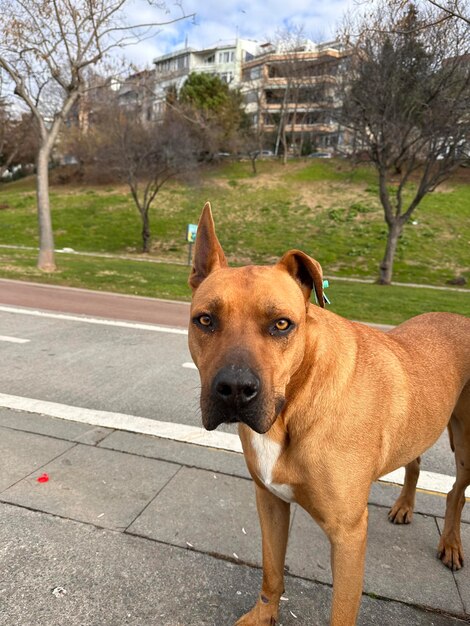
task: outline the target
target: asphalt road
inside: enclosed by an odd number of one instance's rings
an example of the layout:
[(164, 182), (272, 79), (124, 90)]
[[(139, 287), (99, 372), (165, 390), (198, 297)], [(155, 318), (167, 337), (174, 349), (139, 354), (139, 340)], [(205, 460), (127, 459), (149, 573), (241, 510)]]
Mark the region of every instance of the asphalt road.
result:
[[(188, 308), (186, 304), (106, 294), (88, 293), (84, 291), (17, 284), (12, 281), (0, 281), (0, 336), (8, 339), (0, 339), (0, 393), (88, 408), (122, 413), (173, 423), (200, 425), (199, 400), (199, 377), (197, 371), (182, 366), (190, 361), (186, 334), (172, 332), (171, 326), (187, 326)], [(454, 464), (445, 432), (443, 438), (424, 456), (422, 468), (454, 476)], [(63, 318), (33, 315), (38, 309), (78, 313), (75, 306), (80, 306), (80, 313), (110, 318), (110, 323), (92, 323), (75, 315)], [(160, 324), (166, 323), (170, 328), (157, 331), (155, 327), (136, 324), (113, 325), (113, 318), (149, 322), (149, 318)], [(22, 344), (10, 339), (28, 340)], [(233, 432), (233, 427), (223, 429)]]
[(4, 312), (0, 313), (0, 335), (30, 341), (26, 343), (0, 342), (0, 390), (5, 393), (89, 408), (130, 414), (165, 421), (199, 424), (198, 409), (198, 373), (194, 370), (183, 368), (183, 364), (190, 361), (186, 335), (124, 327), (91, 324), (84, 322)]

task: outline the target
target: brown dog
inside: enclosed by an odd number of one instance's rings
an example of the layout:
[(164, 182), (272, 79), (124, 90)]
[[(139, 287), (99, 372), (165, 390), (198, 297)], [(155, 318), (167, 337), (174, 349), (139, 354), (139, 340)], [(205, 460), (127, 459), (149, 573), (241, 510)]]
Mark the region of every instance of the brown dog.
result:
[[(367, 500), (372, 481), (404, 464), (407, 478), (400, 496), (389, 515), (396, 523), (410, 522), (419, 470), (419, 455), (434, 443), (448, 424), (456, 460), (457, 479), (447, 499), (445, 526), (439, 546), (440, 559), (453, 570), (462, 567), (460, 520), (465, 488), (470, 484), (470, 319), (453, 314), (433, 313), (417, 316), (387, 334), (347, 320), (323, 309), (322, 272), (319, 263), (300, 251), (288, 251), (274, 267), (229, 268), (215, 233), (210, 207), (207, 203), (200, 219), (190, 284), (193, 290), (189, 336), (190, 352), (199, 370), (202, 384), (201, 401), (203, 425), (211, 431), (223, 422), (237, 422), (247, 464), (256, 485), (256, 495), (263, 540), (263, 577), (261, 593), (253, 609), (237, 621), (238, 626), (269, 626), (277, 621), (279, 600), (284, 589), (283, 574), (289, 522), (290, 501), (299, 503), (318, 522), (329, 538), (332, 551), (333, 589), (332, 626), (355, 625), (361, 597), (367, 530)], [(308, 303), (313, 288), (320, 307)]]

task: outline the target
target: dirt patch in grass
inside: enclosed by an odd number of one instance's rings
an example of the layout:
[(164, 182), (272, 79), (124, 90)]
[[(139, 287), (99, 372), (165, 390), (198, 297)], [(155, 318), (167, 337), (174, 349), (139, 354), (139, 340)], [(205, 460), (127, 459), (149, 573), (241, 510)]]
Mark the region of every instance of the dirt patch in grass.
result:
[(279, 177), (275, 175), (268, 173), (261, 173), (251, 178), (247, 178), (239, 180), (239, 184), (250, 188), (255, 190), (260, 189), (273, 189), (280, 186), (279, 183)]
[(341, 206), (346, 207), (359, 201), (372, 205), (376, 203), (370, 203), (370, 197), (364, 192), (364, 187), (359, 185), (354, 186), (328, 182), (315, 183), (315, 187), (302, 185), (295, 189), (301, 203), (309, 207), (315, 213), (329, 208)]
[(118, 272), (114, 271), (105, 270), (97, 272), (97, 276), (114, 276), (118, 275)]

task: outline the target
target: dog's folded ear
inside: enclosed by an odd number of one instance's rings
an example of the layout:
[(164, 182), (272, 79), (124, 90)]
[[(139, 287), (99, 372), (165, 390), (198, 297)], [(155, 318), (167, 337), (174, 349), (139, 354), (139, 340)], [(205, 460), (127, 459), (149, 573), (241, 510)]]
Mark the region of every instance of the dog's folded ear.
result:
[(213, 271), (228, 265), (225, 255), (215, 233), (214, 221), (213, 221), (210, 203), (206, 202), (199, 220), (195, 246), (192, 270), (189, 279), (189, 285), (194, 291), (198, 287), (205, 278)]
[(312, 290), (315, 290), (316, 299), (319, 306), (324, 307), (325, 302), (323, 292), (323, 278), (321, 265), (317, 261), (306, 254), (298, 250), (291, 250), (284, 254), (277, 265), (286, 270), (299, 285), (307, 302), (309, 301)]

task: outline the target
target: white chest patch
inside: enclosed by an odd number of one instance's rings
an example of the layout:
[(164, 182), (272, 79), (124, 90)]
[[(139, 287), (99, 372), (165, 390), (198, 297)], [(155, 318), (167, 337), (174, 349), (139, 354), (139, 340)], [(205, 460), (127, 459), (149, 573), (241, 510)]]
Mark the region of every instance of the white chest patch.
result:
[(267, 435), (251, 432), (251, 443), (256, 455), (257, 461), (257, 474), (259, 478), (268, 490), (281, 499), (287, 502), (294, 502), (294, 495), (292, 487), (286, 484), (273, 483), (272, 479), (274, 467), (281, 453), (281, 445), (271, 439)]

